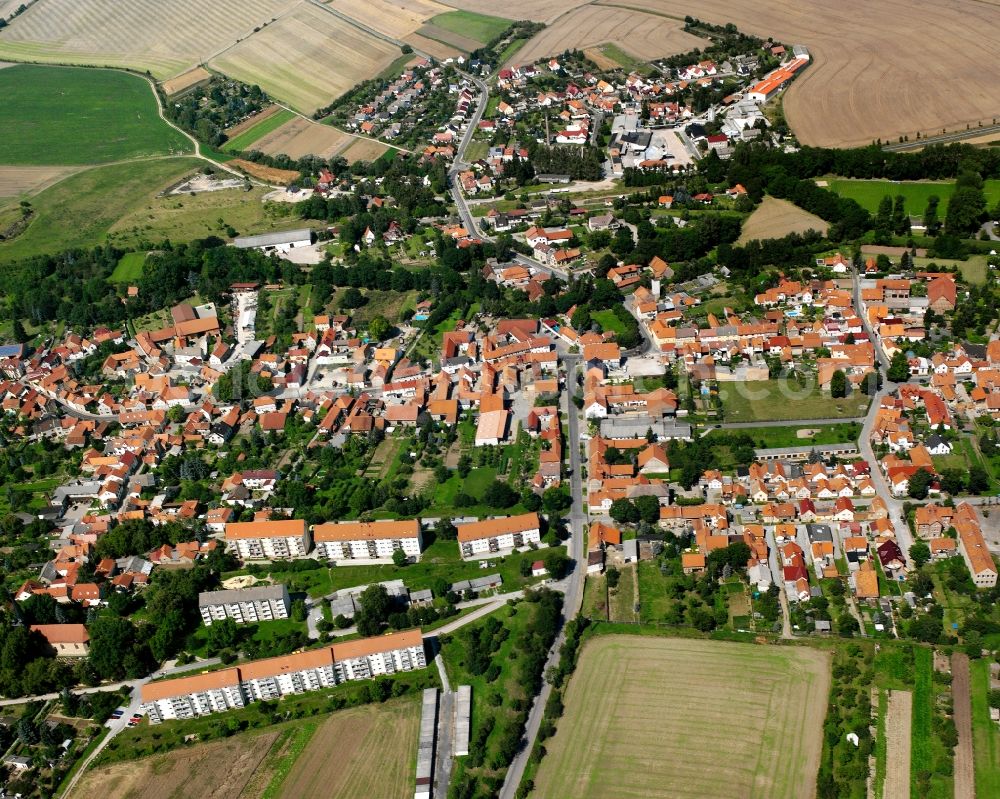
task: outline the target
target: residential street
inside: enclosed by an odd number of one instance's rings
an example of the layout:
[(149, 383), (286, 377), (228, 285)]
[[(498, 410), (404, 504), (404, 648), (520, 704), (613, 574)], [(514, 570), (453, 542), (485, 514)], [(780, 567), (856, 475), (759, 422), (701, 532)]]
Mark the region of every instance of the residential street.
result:
[[(581, 606), (584, 578), (586, 570), (585, 541), (587, 517), (583, 504), (582, 461), (581, 457), (580, 420), (581, 413), (571, 401), (575, 389), (578, 370), (578, 355), (566, 355), (563, 359), (566, 369), (566, 387), (562, 394), (563, 410), (568, 421), (571, 493), (573, 500), (570, 516), (571, 537), (567, 544), (568, 552), (575, 565), (567, 581), (563, 610), (563, 623), (576, 616)], [(523, 776), (527, 761), (536, 740), (545, 707), (552, 689), (551, 684), (545, 681), (530, 710), (521, 748), (508, 769), (499, 799), (513, 799)], [(549, 653), (544, 671), (558, 664), (560, 650), (565, 639), (564, 628), (557, 637)]]

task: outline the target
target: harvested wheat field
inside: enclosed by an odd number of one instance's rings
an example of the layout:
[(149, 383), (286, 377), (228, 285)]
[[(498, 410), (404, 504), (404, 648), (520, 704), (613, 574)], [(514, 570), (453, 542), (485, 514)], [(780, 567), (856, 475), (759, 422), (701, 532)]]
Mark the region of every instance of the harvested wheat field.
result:
[(400, 55), (399, 48), (364, 31), (332, 13), (310, 3), (303, 3), (287, 14), (212, 60), (210, 66), (247, 83), (258, 85), (272, 96), (307, 114), (327, 104), (361, 81), (377, 75)]
[(341, 13), (395, 39), (403, 39), (418, 29), (430, 18), (453, 9), (435, 0), (330, 0), (329, 5)]
[(60, 180), (75, 171), (76, 167), (50, 166), (0, 166), (0, 198), (19, 197), (36, 193)]
[(764, 5), (754, 0), (703, 0), (694, 7), (688, 0), (601, 0), (609, 5), (649, 9), (683, 18), (689, 12), (710, 23), (735, 23), (740, 29), (762, 36), (773, 36), (786, 43), (807, 45), (815, 61), (793, 83), (784, 97), (785, 117), (804, 143), (821, 146), (865, 145), (876, 139), (896, 140), (899, 135), (934, 134), (1000, 118), (1000, 84), (994, 70), (983, 68), (1000, 58), (1000, 4), (971, 0), (955, 0), (946, 4), (932, 0), (883, 0), (877, 3), (849, 0), (831, 4), (817, 0), (775, 0)]
[(910, 799), (911, 741), (912, 691), (890, 691), (885, 725), (886, 729), (886, 772), (883, 795), (885, 799)]
[(456, 57), (462, 53), (458, 48), (432, 39), (429, 39), (416, 33), (406, 35), (404, 41), (412, 46), (415, 50), (429, 55), (440, 60)]
[(306, 155), (316, 155), (323, 158), (328, 158), (336, 154), (348, 144), (351, 137), (335, 128), (297, 116), (261, 138), (254, 143), (252, 148), (269, 155), (285, 154), (292, 158), (298, 159)]
[(613, 43), (640, 60), (645, 61), (694, 49), (706, 45), (705, 40), (682, 31), (684, 22), (622, 8), (612, 8), (595, 5), (587, 5), (564, 15), (539, 33), (517, 52), (514, 60), (518, 63), (529, 63), (561, 53), (567, 49), (583, 49), (606, 43)]
[(550, 23), (561, 15), (572, 9), (586, 4), (588, 0), (514, 0), (500, 4), (492, 0), (442, 0), (445, 4), (461, 10), (466, 10), (486, 15), (499, 15), (512, 20), (529, 20)]
[(765, 196), (762, 202), (744, 222), (738, 244), (754, 240), (781, 238), (791, 233), (804, 233), (810, 229), (826, 234), (829, 227), (827, 222), (786, 200)]
[(564, 698), (565, 710), (535, 778), (533, 797), (600, 799), (607, 797), (662, 797), (666, 799), (704, 799), (711, 796), (732, 799), (811, 799), (814, 795), (830, 680), (829, 653), (798, 647), (762, 646), (702, 640), (630, 636), (601, 636), (586, 642)]
[(198, 797), (202, 799), (238, 799), (255, 772), (261, 765), (278, 736), (276, 730), (232, 737), (222, 741), (206, 743), (142, 759), (119, 763), (93, 770), (84, 776), (73, 795), (79, 797), (99, 796), (103, 799), (173, 799), (177, 797)]
[(211, 74), (204, 68), (199, 66), (162, 83), (161, 87), (164, 93), (168, 96), (174, 95), (190, 88), (200, 83), (207, 81), (211, 78)]
[(420, 704), (415, 696), (381, 705), (355, 708), (333, 714), (317, 729), (304, 751), (299, 755), (284, 781), (277, 799), (325, 799), (329, 797), (377, 797), (381, 799), (408, 799), (413, 795), (415, 759), (419, 732)]
[(233, 159), (227, 162), (228, 166), (239, 170), (253, 177), (275, 185), (287, 185), (298, 178), (299, 172), (292, 170), (282, 170), (242, 159)]
[(339, 153), (351, 163), (359, 161), (371, 161), (377, 159), (389, 149), (386, 145), (374, 140), (359, 138), (355, 138), (353, 142)]
[(150, 71), (157, 78), (170, 78), (188, 70), (295, 5), (297, 0), (220, 0), (210, 3), (193, 0), (46, 0), (34, 4), (6, 28), (0, 38), (0, 56), (29, 61), (123, 66)]

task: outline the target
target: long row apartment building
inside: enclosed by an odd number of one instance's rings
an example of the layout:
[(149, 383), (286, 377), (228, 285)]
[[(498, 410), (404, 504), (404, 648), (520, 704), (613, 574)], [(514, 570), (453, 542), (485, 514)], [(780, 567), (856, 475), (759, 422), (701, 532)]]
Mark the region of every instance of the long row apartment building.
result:
[(457, 537), (462, 557), (468, 559), (509, 552), (521, 547), (540, 542), (540, 520), (537, 513), (527, 513), (515, 516), (481, 520), (457, 525)]
[(416, 519), (400, 521), (387, 520), (370, 522), (331, 522), (317, 525), (311, 529), (300, 519), (228, 523), (225, 529), (225, 538), (228, 550), (243, 560), (262, 560), (308, 557), (312, 552), (315, 543), (315, 556), (329, 560), (391, 560), (395, 551), (400, 550), (409, 558), (419, 559), (423, 546), (420, 521)]
[(141, 691), (141, 709), (153, 724), (172, 719), (186, 719), (244, 707), (251, 702), (277, 699), (284, 696), (332, 687), (349, 680), (371, 679), (377, 676), (426, 668), (426, 660), (422, 632), (418, 629), (342, 643), (290, 655), (249, 662), (218, 671), (143, 684)]

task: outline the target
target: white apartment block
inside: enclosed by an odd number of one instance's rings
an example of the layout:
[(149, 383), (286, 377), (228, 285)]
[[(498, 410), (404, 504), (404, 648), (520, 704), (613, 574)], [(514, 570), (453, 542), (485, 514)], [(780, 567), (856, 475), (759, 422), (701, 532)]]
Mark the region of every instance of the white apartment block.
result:
[(420, 522), (415, 519), (402, 521), (389, 520), (369, 522), (333, 522), (316, 525), (312, 530), (317, 557), (329, 560), (391, 560), (395, 551), (400, 550), (410, 558), (419, 559), (423, 546)]
[(330, 687), (349, 680), (367, 679), (383, 675), (426, 668), (426, 661), (422, 633), (419, 629), (335, 644), (286, 656), (248, 662), (235, 667), (205, 674), (147, 683), (141, 689), (141, 709), (153, 724), (172, 719), (184, 719), (243, 707), (249, 702), (276, 699), (288, 695)]
[(253, 560), (303, 558), (307, 556), (312, 546), (311, 534), (304, 520), (298, 519), (230, 523), (226, 525), (225, 538), (228, 551), (234, 553), (242, 560)]
[(537, 513), (529, 513), (516, 516), (482, 520), (457, 526), (457, 536), (462, 558), (468, 559), (480, 556), (512, 551), (513, 549), (540, 542), (540, 521)]
[(204, 624), (209, 627), (213, 622), (229, 618), (240, 624), (288, 618), (290, 607), (290, 597), (285, 585), (274, 585), (242, 589), (205, 592), (199, 593), (199, 610)]

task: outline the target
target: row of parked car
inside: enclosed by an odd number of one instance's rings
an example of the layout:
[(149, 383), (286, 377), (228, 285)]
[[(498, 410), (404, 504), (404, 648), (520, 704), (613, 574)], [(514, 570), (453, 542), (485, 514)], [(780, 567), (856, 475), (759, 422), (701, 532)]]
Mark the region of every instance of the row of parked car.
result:
[[(109, 721), (116, 721), (121, 719), (127, 711), (125, 708), (118, 708), (112, 712)], [(138, 713), (134, 713), (130, 718), (127, 725), (129, 727), (134, 727), (141, 721), (142, 715)]]

